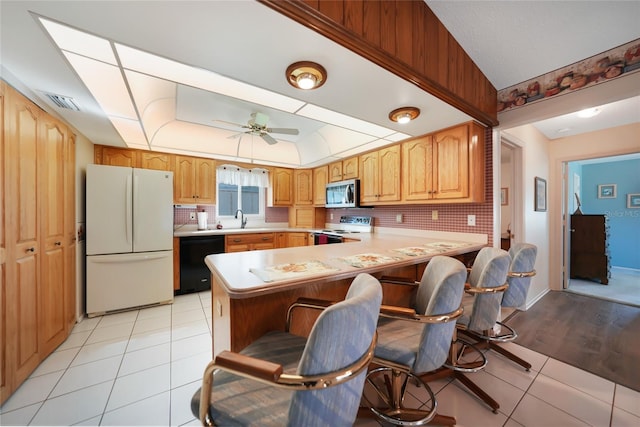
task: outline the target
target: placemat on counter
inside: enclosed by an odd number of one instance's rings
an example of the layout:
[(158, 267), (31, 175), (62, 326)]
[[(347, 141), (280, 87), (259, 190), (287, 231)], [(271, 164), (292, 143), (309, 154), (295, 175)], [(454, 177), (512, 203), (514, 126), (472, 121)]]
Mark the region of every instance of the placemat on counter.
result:
[(316, 260), (311, 260), (294, 263), (288, 263), (262, 268), (250, 268), (250, 271), (265, 282), (270, 282), (280, 280), (284, 280), (307, 276), (335, 271), (339, 271), (340, 270)]
[(338, 258), (339, 260), (349, 264), (354, 267), (361, 268), (378, 265), (403, 259), (402, 257), (397, 257), (384, 255), (380, 254), (370, 253), (362, 254)]
[(392, 251), (400, 253), (404, 255), (411, 256), (422, 256), (438, 254), (445, 250), (438, 248), (430, 248), (422, 246), (413, 246), (409, 247), (402, 248), (392, 249)]
[(424, 246), (428, 248), (435, 248), (444, 250), (453, 249), (464, 247), (471, 245), (471, 243), (465, 242), (457, 242), (443, 241), (441, 242), (437, 242), (425, 244)]

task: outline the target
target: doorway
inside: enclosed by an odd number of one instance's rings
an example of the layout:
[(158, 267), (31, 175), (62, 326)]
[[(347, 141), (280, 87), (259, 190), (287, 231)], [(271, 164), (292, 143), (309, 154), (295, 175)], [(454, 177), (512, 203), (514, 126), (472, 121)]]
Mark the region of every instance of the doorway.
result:
[(521, 180), (519, 172), (523, 169), (517, 166), (521, 163), (520, 156), (521, 149), (504, 138), (501, 137), (500, 157), (500, 247), (505, 250), (509, 250), (514, 240), (519, 229), (517, 207), (522, 197), (520, 193), (518, 184)]
[[(626, 207), (625, 200), (626, 194), (636, 188), (634, 181), (640, 162), (640, 154), (633, 154), (563, 162), (563, 210), (565, 229), (563, 234), (564, 254), (564, 278), (563, 289), (571, 292), (640, 307), (640, 270), (637, 259), (628, 257), (627, 253), (636, 252), (638, 235), (637, 226), (640, 213)], [(572, 223), (572, 215), (576, 215), (580, 219), (594, 219), (603, 218), (606, 225), (606, 241), (602, 253), (606, 254), (608, 273), (607, 279), (586, 277), (571, 270), (572, 262), (571, 254), (572, 234), (576, 228)], [(608, 183), (615, 183), (620, 194), (600, 194), (601, 188), (606, 188)], [(589, 241), (597, 242), (596, 230), (590, 229), (593, 238)]]

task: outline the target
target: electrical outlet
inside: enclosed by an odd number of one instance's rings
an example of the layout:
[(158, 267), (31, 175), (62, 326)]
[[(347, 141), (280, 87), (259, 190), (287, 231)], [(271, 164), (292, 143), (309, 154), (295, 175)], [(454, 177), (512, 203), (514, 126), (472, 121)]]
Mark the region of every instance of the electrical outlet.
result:
[(403, 221), (403, 214), (397, 214), (396, 217), (396, 222), (398, 223), (402, 223)]
[(437, 210), (433, 210), (432, 213), (432, 220), (438, 220), (438, 212)]
[(195, 220), (196, 218), (196, 213), (194, 212), (190, 212), (190, 220)]
[(333, 220), (334, 215), (332, 214), (334, 213), (330, 213), (330, 220)]
[(474, 215), (468, 215), (468, 220), (467, 222), (468, 226), (476, 226), (476, 216)]

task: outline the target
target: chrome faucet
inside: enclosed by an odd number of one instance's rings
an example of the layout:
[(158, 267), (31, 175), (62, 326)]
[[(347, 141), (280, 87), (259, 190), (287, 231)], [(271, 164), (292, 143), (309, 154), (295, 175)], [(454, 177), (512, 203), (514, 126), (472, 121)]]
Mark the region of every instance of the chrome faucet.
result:
[(240, 214), (241, 224), (241, 228), (244, 229), (247, 223), (247, 218), (245, 218), (243, 213), (242, 210), (238, 209), (235, 214), (235, 217), (237, 220), (238, 216), (238, 211)]

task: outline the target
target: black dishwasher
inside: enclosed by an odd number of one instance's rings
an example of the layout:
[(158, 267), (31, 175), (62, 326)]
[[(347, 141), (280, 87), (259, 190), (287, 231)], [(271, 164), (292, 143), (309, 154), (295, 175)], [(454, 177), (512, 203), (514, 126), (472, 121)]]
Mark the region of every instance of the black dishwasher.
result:
[(207, 290), (211, 288), (210, 278), (211, 274), (209, 269), (206, 265), (204, 260), (207, 255), (220, 253), (224, 253), (225, 249), (225, 240), (224, 235), (215, 235), (211, 236), (180, 237), (180, 288), (174, 292), (177, 295)]

